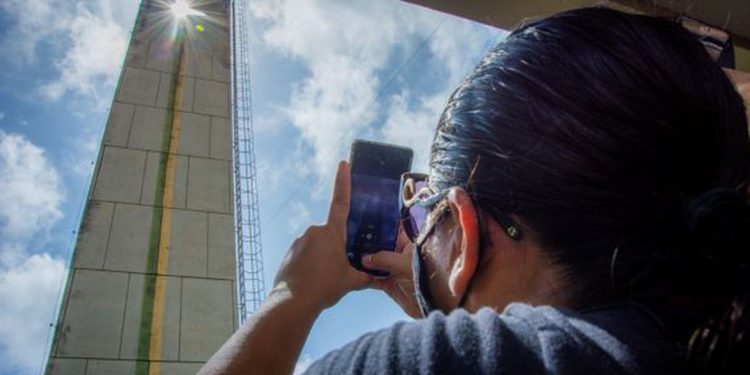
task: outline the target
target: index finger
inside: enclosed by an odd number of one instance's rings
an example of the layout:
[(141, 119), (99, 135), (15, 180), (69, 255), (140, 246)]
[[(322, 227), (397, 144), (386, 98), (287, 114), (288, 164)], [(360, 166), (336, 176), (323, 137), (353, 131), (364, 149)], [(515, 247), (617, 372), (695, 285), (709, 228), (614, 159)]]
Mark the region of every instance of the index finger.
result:
[(399, 227), (399, 231), (397, 237), (396, 246), (395, 248), (397, 252), (403, 252), (404, 248), (408, 245), (412, 243), (405, 231), (403, 226), (403, 222), (400, 222)]
[(347, 218), (350, 201), (350, 192), (351, 186), (349, 164), (345, 161), (339, 162), (333, 190), (333, 194), (331, 204), (329, 211), (328, 220), (329, 223), (336, 222), (345, 222)]

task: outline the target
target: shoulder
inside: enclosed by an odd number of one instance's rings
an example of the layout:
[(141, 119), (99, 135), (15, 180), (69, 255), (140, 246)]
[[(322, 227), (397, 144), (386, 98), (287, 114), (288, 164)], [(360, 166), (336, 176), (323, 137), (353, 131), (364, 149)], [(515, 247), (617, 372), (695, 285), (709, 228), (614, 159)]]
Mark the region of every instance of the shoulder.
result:
[(649, 362), (651, 357), (663, 362), (666, 346), (660, 347), (659, 328), (642, 312), (627, 308), (606, 309), (584, 313), (544, 306), (534, 307), (523, 304), (511, 304), (501, 315), (486, 307), (473, 314), (460, 309), (448, 315), (437, 312), (422, 320), (398, 323), (390, 328), (368, 334), (339, 350), (333, 352), (311, 367), (311, 372), (384, 373), (495, 373), (505, 371), (524, 373), (573, 373), (590, 372), (631, 373), (656, 372), (640, 364)]
[(546, 306), (534, 307), (523, 304), (510, 304), (498, 319), (519, 333), (530, 348), (535, 348), (536, 358), (543, 362), (547, 371), (555, 373), (583, 372), (587, 371), (640, 374), (645, 373), (674, 373), (678, 368), (674, 347), (669, 344), (659, 323), (642, 307), (632, 304), (624, 304), (598, 308), (583, 312)]

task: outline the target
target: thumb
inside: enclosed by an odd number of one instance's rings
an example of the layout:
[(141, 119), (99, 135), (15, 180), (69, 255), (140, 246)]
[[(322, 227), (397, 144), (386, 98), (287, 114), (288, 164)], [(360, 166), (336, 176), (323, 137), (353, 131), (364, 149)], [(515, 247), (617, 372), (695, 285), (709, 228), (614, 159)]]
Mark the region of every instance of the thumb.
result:
[(365, 267), (379, 270), (388, 271), (392, 276), (401, 277), (411, 277), (411, 254), (399, 253), (392, 251), (385, 250), (375, 253), (366, 255), (362, 258), (362, 262)]

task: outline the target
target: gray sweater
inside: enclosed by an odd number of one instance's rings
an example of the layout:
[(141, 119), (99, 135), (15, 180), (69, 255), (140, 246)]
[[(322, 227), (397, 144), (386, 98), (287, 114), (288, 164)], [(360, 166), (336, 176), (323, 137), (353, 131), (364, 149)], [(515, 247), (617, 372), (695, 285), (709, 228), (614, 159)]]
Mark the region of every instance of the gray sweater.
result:
[(634, 305), (617, 305), (579, 312), (546, 306), (536, 307), (516, 303), (508, 306), (501, 315), (486, 307), (474, 314), (459, 309), (447, 316), (437, 312), (422, 320), (398, 323), (389, 328), (367, 334), (324, 357), (311, 365), (305, 374), (606, 374), (667, 374), (682, 373), (674, 349), (663, 339), (663, 332), (658, 322), (641, 308)]

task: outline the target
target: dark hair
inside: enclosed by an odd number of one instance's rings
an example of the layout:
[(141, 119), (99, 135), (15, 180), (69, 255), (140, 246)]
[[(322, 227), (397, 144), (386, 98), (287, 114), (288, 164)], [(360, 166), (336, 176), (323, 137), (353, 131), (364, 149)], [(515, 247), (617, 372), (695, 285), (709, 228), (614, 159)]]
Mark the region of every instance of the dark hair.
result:
[(750, 348), (750, 312), (741, 314), (748, 300), (750, 244), (750, 211), (745, 190), (750, 166), (750, 145), (743, 101), (723, 71), (714, 63), (694, 36), (672, 21), (596, 7), (568, 11), (521, 26), (492, 50), (452, 95), (436, 129), (431, 156), (431, 184), (438, 190), (464, 185), (481, 210), (497, 219), (511, 213), (535, 234), (543, 249), (565, 270), (571, 285), (577, 285), (574, 302), (580, 307), (628, 299), (644, 303), (669, 321), (668, 333), (696, 370), (705, 371), (750, 366), (745, 356)]

